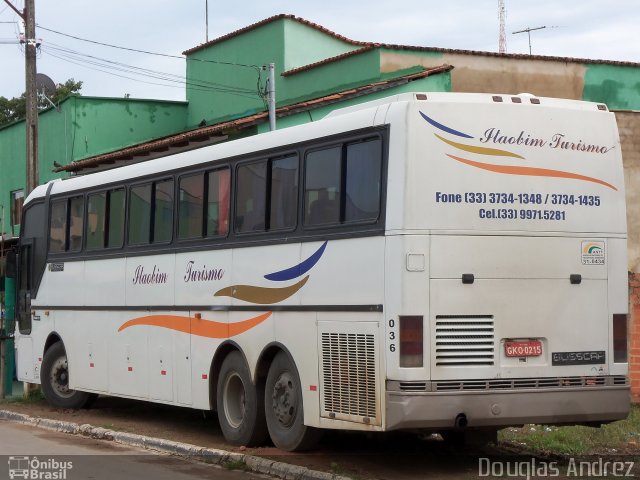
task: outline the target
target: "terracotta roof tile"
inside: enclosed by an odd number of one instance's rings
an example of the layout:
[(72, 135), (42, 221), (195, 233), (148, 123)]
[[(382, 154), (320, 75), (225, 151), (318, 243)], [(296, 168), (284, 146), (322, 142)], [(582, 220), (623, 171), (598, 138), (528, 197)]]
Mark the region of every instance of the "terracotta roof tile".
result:
[(354, 45), (369, 45), (366, 43), (358, 42), (338, 34), (318, 24), (309, 21), (297, 16), (288, 14), (279, 14), (242, 28), (197, 46), (184, 51), (182, 55), (187, 55), (237, 36), (278, 20), (285, 19), (289, 19), (308, 26), (347, 43)]
[(406, 50), (436, 52), (458, 54), (509, 58), (514, 59), (530, 59), (552, 61), (561, 61), (575, 63), (608, 64), (623, 66), (640, 67), (640, 63), (634, 62), (565, 57), (519, 54), (503, 54), (495, 52), (435, 47), (412, 46), (404, 45), (369, 42), (356, 41), (334, 32), (320, 25), (297, 16), (288, 14), (280, 14), (268, 18), (195, 47), (186, 50), (182, 54), (187, 55), (257, 28), (280, 19), (289, 19), (308, 26), (351, 45), (364, 47), (357, 50), (285, 72), (283, 76), (294, 74), (323, 64), (333, 62), (345, 57), (366, 52), (374, 48), (384, 48), (396, 50)]

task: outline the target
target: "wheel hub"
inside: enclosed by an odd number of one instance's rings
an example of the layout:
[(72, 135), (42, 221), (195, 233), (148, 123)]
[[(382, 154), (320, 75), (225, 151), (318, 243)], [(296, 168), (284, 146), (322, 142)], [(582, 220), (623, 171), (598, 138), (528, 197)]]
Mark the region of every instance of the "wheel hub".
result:
[(244, 385), (240, 376), (234, 373), (228, 377), (224, 385), (223, 400), (223, 407), (226, 420), (233, 428), (238, 428), (241, 424), (245, 416), (246, 408), (246, 395)]
[(293, 422), (295, 418), (297, 407), (297, 393), (295, 389), (293, 379), (289, 373), (285, 372), (280, 375), (274, 385), (272, 396), (272, 407), (275, 415), (279, 422), (284, 426), (290, 426)]
[(75, 392), (69, 388), (68, 364), (66, 356), (56, 359), (52, 366), (50, 376), (51, 385), (59, 396), (64, 397), (70, 397)]

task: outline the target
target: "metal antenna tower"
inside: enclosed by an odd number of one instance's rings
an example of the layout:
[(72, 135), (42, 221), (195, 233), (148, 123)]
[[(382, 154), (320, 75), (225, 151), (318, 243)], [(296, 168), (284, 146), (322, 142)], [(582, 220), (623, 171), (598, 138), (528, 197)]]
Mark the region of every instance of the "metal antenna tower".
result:
[(507, 53), (507, 46), (505, 30), (506, 13), (505, 0), (498, 0), (499, 12), (499, 53)]

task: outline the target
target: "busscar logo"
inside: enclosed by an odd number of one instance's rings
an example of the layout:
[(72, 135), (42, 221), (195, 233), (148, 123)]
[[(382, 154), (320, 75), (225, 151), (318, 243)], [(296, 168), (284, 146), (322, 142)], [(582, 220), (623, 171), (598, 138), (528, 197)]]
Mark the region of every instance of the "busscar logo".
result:
[(8, 461), (9, 478), (12, 480), (19, 478), (37, 480), (66, 480), (68, 471), (73, 468), (73, 462), (69, 461), (62, 461), (52, 458), (38, 459), (38, 457), (20, 456), (9, 456)]
[(569, 365), (594, 365), (606, 363), (606, 355), (605, 351), (580, 351), (576, 352), (552, 352), (552, 366)]

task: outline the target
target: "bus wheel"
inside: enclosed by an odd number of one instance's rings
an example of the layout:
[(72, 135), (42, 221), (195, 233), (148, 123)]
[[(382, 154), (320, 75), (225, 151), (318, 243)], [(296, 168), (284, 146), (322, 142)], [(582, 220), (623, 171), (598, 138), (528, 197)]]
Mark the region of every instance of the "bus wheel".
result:
[(71, 408), (75, 409), (87, 406), (94, 401), (97, 395), (70, 389), (69, 386), (69, 376), (67, 356), (62, 342), (55, 342), (44, 354), (41, 370), (41, 385), (43, 393), (48, 402), (53, 406), (63, 408)]
[(269, 369), (266, 382), (265, 393), (265, 412), (268, 429), (272, 441), (278, 448), (289, 451), (301, 451), (313, 448), (321, 436), (321, 431), (304, 425), (302, 393), (299, 377), (295, 367), (284, 352), (280, 352), (275, 357)]
[(254, 385), (251, 380), (249, 370), (242, 356), (237, 350), (229, 354), (224, 360), (218, 377), (217, 392), (217, 411), (220, 426), (226, 440), (234, 445), (257, 446), (264, 444), (267, 437), (267, 430), (264, 415), (264, 409), (261, 402), (263, 398), (263, 389)]

